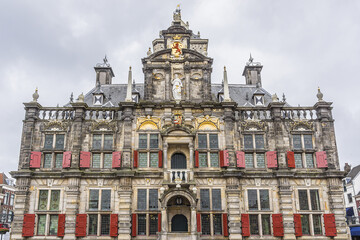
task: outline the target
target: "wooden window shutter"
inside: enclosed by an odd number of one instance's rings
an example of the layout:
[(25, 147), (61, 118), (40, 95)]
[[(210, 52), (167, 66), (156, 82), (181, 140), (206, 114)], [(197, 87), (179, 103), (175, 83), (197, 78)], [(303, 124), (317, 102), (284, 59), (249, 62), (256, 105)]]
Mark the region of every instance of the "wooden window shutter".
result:
[(201, 230), (201, 214), (199, 213), (198, 212), (196, 217), (198, 218), (196, 218), (197, 222), (197, 232), (199, 232), (200, 234)]
[(240, 168), (245, 168), (245, 153), (241, 151), (236, 151), (237, 167)]
[(222, 149), (220, 152), (219, 150), (220, 163), (220, 167), (224, 167), (224, 152)]
[(119, 151), (117, 152), (113, 152), (112, 155), (112, 168), (121, 168), (121, 152)]
[(34, 236), (35, 217), (35, 214), (24, 214), (23, 224), (22, 235), (24, 237), (30, 237)]
[(283, 218), (282, 214), (272, 214), (273, 230), (273, 235), (277, 237), (281, 237), (284, 236)]
[(275, 151), (268, 151), (267, 153), (266, 151), (267, 164), (268, 168), (276, 168), (278, 167), (277, 160), (277, 152)]
[(136, 168), (138, 167), (138, 151), (136, 150), (134, 150), (133, 153), (134, 154), (133, 159), (133, 167)]
[(137, 220), (137, 216), (136, 214), (132, 214), (132, 237), (136, 237), (137, 233), (137, 225), (136, 227)]
[(65, 214), (59, 214), (58, 217), (58, 227), (57, 236), (59, 237), (63, 237), (65, 233)]
[(250, 236), (250, 227), (249, 214), (241, 214), (241, 220), (242, 236), (246, 237), (249, 236)]
[(228, 218), (227, 213), (223, 213), (225, 214), (222, 214), (223, 222), (222, 221), (223, 225), (223, 234), (225, 237), (229, 236), (228, 227)]
[(335, 219), (335, 215), (333, 214), (324, 214), (324, 219), (325, 231), (325, 235), (330, 237), (333, 236), (337, 236), (337, 233)]
[(199, 166), (199, 153), (196, 149), (195, 154), (195, 167), (198, 168)]
[(163, 164), (163, 154), (162, 150), (159, 150), (158, 155), (158, 167), (161, 168), (162, 168)]
[(40, 168), (41, 164), (41, 152), (31, 152), (30, 163), (30, 168)]
[(295, 232), (295, 236), (299, 237), (303, 235), (302, 232), (301, 216), (300, 214), (294, 214), (294, 222)]
[(117, 237), (118, 235), (118, 214), (111, 214), (110, 217), (110, 237)]
[(325, 151), (320, 151), (322, 152), (316, 152), (316, 157), (317, 167), (320, 168), (326, 168), (328, 167), (327, 156)]
[(75, 236), (78, 237), (84, 237), (86, 236), (87, 224), (87, 214), (77, 214), (76, 217), (76, 221)]
[(70, 168), (71, 166), (71, 155), (72, 157), (71, 153), (72, 155), (71, 151), (67, 151), (63, 153), (63, 160), (62, 167), (65, 168)]
[[(223, 157), (223, 165), (220, 167), (228, 167), (229, 165), (229, 154), (228, 150), (224, 150), (222, 151)], [(221, 162), (220, 163), (221, 165)]]
[(291, 168), (295, 168), (295, 163), (294, 152), (290, 151), (287, 151), (287, 159), (288, 167)]
[(80, 168), (90, 168), (90, 163), (91, 153), (89, 152), (81, 151), (80, 154)]
[(158, 213), (158, 232), (161, 232), (161, 215), (162, 217), (161, 213)]

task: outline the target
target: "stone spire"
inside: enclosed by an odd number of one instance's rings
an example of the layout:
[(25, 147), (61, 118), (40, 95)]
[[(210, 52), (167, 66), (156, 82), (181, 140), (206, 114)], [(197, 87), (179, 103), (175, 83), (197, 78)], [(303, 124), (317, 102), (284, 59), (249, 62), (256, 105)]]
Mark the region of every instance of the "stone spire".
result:
[(132, 100), (132, 74), (131, 65), (129, 68), (128, 79), (128, 81), (127, 92), (125, 100), (127, 102), (131, 102)]
[(225, 102), (229, 102), (231, 101), (229, 93), (229, 89), (227, 75), (226, 67), (224, 65), (224, 80), (223, 78), (224, 84), (224, 100)]

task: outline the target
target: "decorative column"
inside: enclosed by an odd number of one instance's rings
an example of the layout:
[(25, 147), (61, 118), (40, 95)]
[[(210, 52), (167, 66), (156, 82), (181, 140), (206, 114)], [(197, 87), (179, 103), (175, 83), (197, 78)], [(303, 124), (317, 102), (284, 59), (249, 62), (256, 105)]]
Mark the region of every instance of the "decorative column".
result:
[(189, 165), (190, 165), (188, 169), (190, 169), (190, 171), (189, 180), (192, 181), (194, 177), (194, 171), (193, 173), (194, 163), (194, 146), (193, 142), (190, 142), (189, 145)]
[(190, 99), (190, 65), (188, 61), (187, 62), (186, 60), (184, 69), (185, 71), (185, 98), (188, 102)]
[(166, 67), (164, 68), (165, 72), (165, 100), (167, 100), (167, 101), (171, 99), (171, 94), (170, 96), (171, 88), (171, 70), (169, 62), (166, 62)]
[(241, 232), (240, 228), (241, 230), (240, 199), (240, 194), (239, 179), (235, 177), (231, 177), (227, 179), (226, 195), (227, 209), (228, 217), (229, 235), (229, 239), (236, 240), (240, 240), (242, 239)]
[(132, 199), (132, 195), (131, 178), (129, 177), (121, 177), (120, 180), (120, 186), (118, 190), (119, 200), (118, 212), (119, 214), (119, 223), (118, 234), (119, 232), (118, 239), (121, 240), (127, 240), (131, 239), (131, 213)]
[(191, 230), (190, 228), (191, 232), (191, 240), (197, 240), (197, 228), (196, 211), (196, 206), (191, 206)]
[(76, 214), (79, 213), (80, 193), (79, 188), (81, 173), (77, 172), (78, 173), (71, 173), (66, 177), (70, 177), (68, 179), (68, 187), (67, 185), (65, 189), (66, 197), (65, 199), (66, 203), (66, 207), (65, 211), (66, 215), (65, 224), (65, 235), (63, 239), (66, 240), (76, 239), (75, 235), (76, 219)]
[(166, 207), (162, 207), (161, 210), (161, 240), (167, 240), (168, 226), (167, 207), (166, 209)]
[(168, 143), (165, 141), (163, 144), (163, 168), (164, 174), (163, 172), (164, 178), (165, 181), (169, 179), (168, 174), (168, 166), (167, 168), (168, 162)]
[(234, 102), (225, 102), (225, 101), (221, 103), (221, 104), (224, 110), (224, 118), (223, 116), (224, 122), (224, 127), (225, 143), (223, 144), (224, 148), (224, 149), (228, 150), (229, 154), (229, 165), (228, 169), (235, 169), (236, 167), (235, 151), (234, 147), (235, 123), (235, 109), (236, 103)]

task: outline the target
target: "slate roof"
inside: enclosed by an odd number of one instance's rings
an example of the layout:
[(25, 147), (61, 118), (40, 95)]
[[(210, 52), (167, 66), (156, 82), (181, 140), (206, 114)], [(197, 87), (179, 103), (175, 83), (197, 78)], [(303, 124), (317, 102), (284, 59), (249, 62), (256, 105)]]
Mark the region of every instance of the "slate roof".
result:
[(347, 174), (346, 178), (350, 178), (350, 182), (351, 181), (357, 176), (360, 171), (360, 165), (357, 166), (351, 169), (351, 171)]

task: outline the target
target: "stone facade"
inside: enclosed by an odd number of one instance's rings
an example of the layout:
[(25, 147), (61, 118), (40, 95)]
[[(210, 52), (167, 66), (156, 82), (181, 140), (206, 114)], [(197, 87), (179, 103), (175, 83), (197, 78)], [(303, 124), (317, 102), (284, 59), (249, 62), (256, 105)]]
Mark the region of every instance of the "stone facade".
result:
[(143, 58), (144, 84), (133, 84), (130, 70), (128, 84), (112, 84), (113, 71), (107, 61), (95, 67), (97, 75), (95, 88), (74, 102), (72, 98), (65, 107), (50, 108), (42, 107), (37, 101), (38, 93), (33, 94), (34, 100), (25, 104), (25, 114), (18, 170), (11, 173), (17, 180), (15, 212), (12, 234), (12, 239), (57, 239), (56, 234), (65, 239), (219, 239), (349, 239), (345, 218), (342, 183), (343, 172), (339, 168), (331, 103), (322, 100), (320, 89), (317, 103), (312, 107), (291, 107), (285, 100), (279, 101), (276, 95), (271, 96), (262, 86), (261, 72), (262, 66), (251, 58), (244, 69), (246, 84), (228, 84), (225, 68), (223, 85), (211, 83), (212, 59), (207, 56), (208, 41), (193, 33), (181, 19), (181, 13), (178, 8), (174, 13), (174, 20), (168, 29), (161, 31), (159, 39), (153, 40), (153, 51), (149, 50), (147, 57)]

